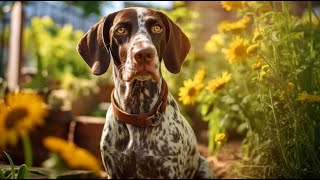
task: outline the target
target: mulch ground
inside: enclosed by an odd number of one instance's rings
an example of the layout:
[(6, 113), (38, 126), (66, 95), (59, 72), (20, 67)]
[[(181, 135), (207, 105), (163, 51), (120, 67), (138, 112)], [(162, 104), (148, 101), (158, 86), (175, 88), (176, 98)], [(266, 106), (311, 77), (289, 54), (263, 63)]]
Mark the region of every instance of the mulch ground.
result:
[(200, 153), (201, 154), (207, 158), (212, 168), (212, 170), (217, 178), (226, 179), (235, 178), (239, 178), (235, 170), (236, 163), (240, 160), (242, 156), (241, 151), (241, 139), (237, 138), (238, 139), (233, 139), (229, 140), (224, 144), (222, 145), (220, 150), (219, 151), (216, 156), (209, 156), (208, 153), (208, 148), (206, 144), (198, 144), (198, 149)]

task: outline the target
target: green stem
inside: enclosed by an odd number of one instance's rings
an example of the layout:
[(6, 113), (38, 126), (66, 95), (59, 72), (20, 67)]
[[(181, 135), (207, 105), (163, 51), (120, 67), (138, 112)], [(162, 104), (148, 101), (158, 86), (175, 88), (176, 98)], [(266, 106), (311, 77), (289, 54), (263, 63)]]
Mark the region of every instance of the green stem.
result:
[[(259, 54), (262, 59), (268, 64), (271, 70), (272, 70), (279, 82), (281, 82), (280, 76), (278, 74), (274, 68), (271, 64), (266, 58), (266, 57), (263, 56), (265, 55)], [(272, 50), (275, 51), (275, 49)]]
[(25, 164), (26, 164), (28, 168), (31, 168), (33, 163), (33, 159), (32, 148), (30, 138), (28, 134), (24, 135), (23, 134), (22, 139), (23, 147), (25, 160)]
[[(312, 22), (312, 2), (310, 1), (309, 0), (307, 4), (308, 8), (309, 15), (310, 27), (310, 56), (309, 63), (313, 64), (315, 59), (314, 46), (314, 32)], [(306, 77), (304, 77), (310, 80), (311, 81), (306, 81), (306, 85), (305, 90), (309, 91), (309, 93), (312, 89), (312, 80), (311, 82), (312, 76), (312, 67), (311, 65), (308, 71), (304, 71), (306, 72)]]
[(271, 103), (271, 107), (273, 116), (275, 122), (276, 130), (276, 136), (278, 143), (279, 146), (282, 154), (283, 160), (284, 158), (285, 164), (289, 167), (290, 167), (288, 163), (287, 156), (281, 140), (280, 128), (278, 119), (276, 115), (273, 99), (271, 89), (269, 89), (269, 95)]
[(310, 47), (310, 52), (312, 56), (313, 50), (313, 38), (314, 40), (313, 36), (313, 32), (312, 19), (312, 9), (311, 11), (312, 7), (312, 2), (308, 1), (308, 3), (307, 3), (309, 15), (310, 27), (311, 38), (309, 39), (311, 40), (310, 44), (311, 42)]

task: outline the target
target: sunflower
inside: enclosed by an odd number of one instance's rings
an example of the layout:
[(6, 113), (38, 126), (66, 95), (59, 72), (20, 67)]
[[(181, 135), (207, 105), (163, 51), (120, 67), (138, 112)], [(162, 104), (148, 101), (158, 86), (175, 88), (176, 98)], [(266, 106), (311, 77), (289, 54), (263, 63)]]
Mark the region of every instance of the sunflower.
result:
[(243, 2), (241, 1), (221, 1), (221, 3), (222, 7), (228, 11), (229, 11), (242, 8), (243, 6)]
[(66, 140), (51, 136), (47, 136), (43, 141), (44, 146), (49, 150), (49, 151), (54, 152), (61, 156), (63, 160), (71, 169), (75, 169), (90, 170), (94, 172), (98, 175), (100, 174), (101, 168), (97, 159), (97, 158), (88, 151), (87, 150), (77, 146), (77, 145), (72, 142)]
[(6, 96), (6, 104), (4, 101), (0, 101), (0, 130), (1, 134), (0, 143), (0, 147), (4, 147), (8, 144), (12, 145), (16, 145), (18, 138), (25, 135), (34, 128), (39, 125), (43, 125), (44, 121), (44, 118), (47, 114), (47, 110), (44, 102), (42, 98), (38, 95), (34, 93), (30, 92), (23, 92), (15, 93), (9, 92)]
[(190, 79), (186, 80), (188, 81), (184, 81), (184, 87), (181, 87), (179, 90), (179, 100), (185, 105), (194, 104), (195, 101), (200, 91), (203, 87), (204, 85), (201, 83), (197, 81), (193, 81)]
[(224, 52), (229, 63), (232, 64), (241, 62), (245, 60), (245, 58), (249, 55), (246, 53), (246, 49), (247, 49), (249, 45), (249, 41), (238, 36), (233, 39), (233, 40), (230, 44), (228, 49)]
[(228, 83), (229, 82), (231, 78), (231, 74), (227, 72), (223, 72), (222, 76), (220, 77), (216, 77), (216, 78), (209, 81), (208, 84), (207, 90), (209, 90), (211, 92), (216, 91), (224, 87), (226, 83)]
[(219, 24), (218, 23), (218, 28), (219, 32), (229, 32), (229, 31), (233, 32), (237, 32), (241, 30), (246, 28), (246, 27), (249, 23), (251, 21), (250, 17), (246, 16), (241, 19), (237, 21), (233, 22), (231, 22), (227, 20), (223, 21)]

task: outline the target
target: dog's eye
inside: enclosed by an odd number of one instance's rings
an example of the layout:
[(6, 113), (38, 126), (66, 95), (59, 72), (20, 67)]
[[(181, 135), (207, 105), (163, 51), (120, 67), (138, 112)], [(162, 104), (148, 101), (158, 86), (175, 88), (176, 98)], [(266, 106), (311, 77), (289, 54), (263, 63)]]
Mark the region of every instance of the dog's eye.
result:
[(158, 33), (162, 32), (162, 27), (159, 25), (154, 25), (152, 28), (152, 32), (154, 33)]
[(125, 34), (127, 32), (125, 28), (124, 27), (120, 27), (116, 29), (116, 32), (119, 34)]

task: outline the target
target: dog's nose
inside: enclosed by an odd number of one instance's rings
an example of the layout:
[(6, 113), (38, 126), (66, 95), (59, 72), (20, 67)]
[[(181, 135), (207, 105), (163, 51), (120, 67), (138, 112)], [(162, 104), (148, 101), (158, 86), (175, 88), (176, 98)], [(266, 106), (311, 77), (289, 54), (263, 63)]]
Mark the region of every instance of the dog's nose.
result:
[(155, 54), (154, 50), (150, 47), (146, 48), (141, 49), (134, 53), (134, 60), (138, 62), (139, 63), (146, 63), (150, 62), (154, 59), (155, 55)]

